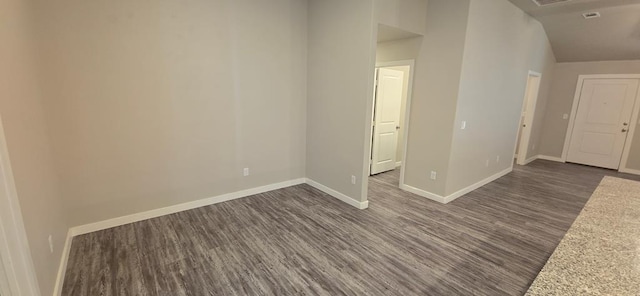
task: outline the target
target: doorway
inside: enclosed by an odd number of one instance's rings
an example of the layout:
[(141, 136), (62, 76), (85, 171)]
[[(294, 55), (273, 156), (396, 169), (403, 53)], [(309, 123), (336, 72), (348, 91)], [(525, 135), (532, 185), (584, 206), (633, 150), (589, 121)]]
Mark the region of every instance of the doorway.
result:
[(563, 155), (564, 159), (569, 162), (611, 169), (619, 170), (630, 147), (634, 129), (638, 114), (638, 100), (640, 84), (640, 78), (626, 77), (613, 77), (581, 76), (576, 91), (572, 113)]
[(514, 157), (518, 165), (525, 165), (534, 160), (534, 157), (528, 158), (530, 144), (531, 132), (535, 114), (541, 80), (541, 74), (533, 71), (529, 71), (521, 115), (520, 120), (520, 125), (517, 140), (515, 153)]
[(371, 144), (369, 176), (391, 171), (401, 168), (400, 179), (403, 175), (402, 164), (405, 158), (408, 129), (407, 125), (408, 121), (414, 60), (408, 60), (380, 63), (376, 64), (375, 74), (376, 80), (373, 101)]

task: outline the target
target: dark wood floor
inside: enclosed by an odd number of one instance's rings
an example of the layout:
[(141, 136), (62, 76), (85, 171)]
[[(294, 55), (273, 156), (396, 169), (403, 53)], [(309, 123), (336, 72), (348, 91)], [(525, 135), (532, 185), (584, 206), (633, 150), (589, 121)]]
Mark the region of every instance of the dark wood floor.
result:
[(441, 204), (398, 190), (398, 172), (386, 173), (370, 178), (370, 209), (357, 210), (306, 185), (301, 185), (81, 236), (74, 238), (62, 295), (520, 295), (525, 292), (605, 174), (640, 180), (639, 176), (623, 175), (611, 171), (577, 165), (537, 161), (526, 167), (516, 167), (514, 172), (447, 205)]

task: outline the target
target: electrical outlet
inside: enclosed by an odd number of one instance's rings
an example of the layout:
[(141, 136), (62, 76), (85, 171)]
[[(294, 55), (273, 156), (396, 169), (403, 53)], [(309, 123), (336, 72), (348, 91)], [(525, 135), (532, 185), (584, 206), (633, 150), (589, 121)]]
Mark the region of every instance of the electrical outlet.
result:
[(563, 114), (562, 118), (565, 120), (569, 119), (569, 115), (567, 114)]
[(489, 159), (486, 159), (485, 166), (488, 167), (489, 167), (489, 163), (490, 163)]
[(462, 121), (461, 124), (461, 128), (462, 130), (466, 129), (467, 122), (466, 121)]
[(243, 176), (249, 176), (249, 168), (244, 168), (243, 171)]
[(435, 171), (431, 171), (430, 178), (432, 180), (436, 180), (437, 178), (437, 172)]
[(48, 237), (48, 241), (51, 254), (52, 253), (54, 252), (54, 248), (53, 243), (52, 235), (49, 235)]
[(351, 178), (351, 183), (355, 185), (357, 180), (355, 175), (352, 175)]
[(498, 156), (500, 155), (496, 156), (496, 162), (499, 163), (500, 161), (500, 156)]

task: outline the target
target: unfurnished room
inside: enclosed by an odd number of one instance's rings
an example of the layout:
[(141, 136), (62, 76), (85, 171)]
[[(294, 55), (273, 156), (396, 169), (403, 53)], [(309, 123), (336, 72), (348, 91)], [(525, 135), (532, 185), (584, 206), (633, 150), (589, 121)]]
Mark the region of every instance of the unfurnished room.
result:
[(640, 295), (640, 0), (0, 0), (0, 296), (244, 295)]

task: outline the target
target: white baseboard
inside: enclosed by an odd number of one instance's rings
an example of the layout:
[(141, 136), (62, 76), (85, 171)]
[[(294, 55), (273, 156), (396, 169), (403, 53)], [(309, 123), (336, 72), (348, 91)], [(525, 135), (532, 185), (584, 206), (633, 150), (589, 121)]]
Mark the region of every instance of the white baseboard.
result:
[(638, 175), (640, 175), (640, 170), (631, 169), (625, 168), (621, 168), (619, 171), (619, 172), (624, 173)]
[(532, 162), (540, 158), (537, 155), (532, 157), (528, 159), (527, 158), (524, 162), (524, 165), (527, 165)]
[(70, 229), (67, 234), (67, 235), (62, 253), (61, 257), (57, 276), (54, 289), (54, 296), (61, 296), (62, 292), (62, 288), (66, 271), (69, 256), (70, 252), (71, 244), (73, 237)]
[(513, 171), (511, 167), (489, 177), (469, 186), (464, 188), (445, 197), (420, 189), (404, 184), (399, 185), (401, 189), (415, 194), (441, 203), (446, 204), (453, 201), (458, 198), (500, 178)]
[(145, 220), (163, 216), (201, 207), (215, 204), (240, 198), (279, 189), (305, 183), (304, 177), (299, 179), (291, 180), (249, 189), (239, 191), (194, 201), (152, 210), (111, 219), (94, 223), (73, 227), (70, 230), (72, 236), (76, 236), (102, 230), (124, 225)]
[(398, 161), (397, 163), (396, 161), (396, 168), (399, 167), (403, 166), (402, 165), (402, 161)]
[(448, 203), (462, 196), (475, 190), (496, 180), (510, 173), (514, 169), (510, 168), (504, 170), (489, 177), (469, 186), (462, 189), (452, 194), (447, 196), (444, 203)]
[(563, 162), (563, 163), (565, 162), (562, 158), (558, 157), (549, 156), (543, 155), (539, 155), (538, 154), (537, 159), (550, 160), (548, 161)]
[(359, 209), (364, 209), (368, 208), (368, 201), (361, 202), (335, 190), (330, 188), (311, 179), (307, 178), (306, 181), (307, 184), (336, 198), (350, 205)]
[(433, 200), (437, 202), (444, 203), (446, 203), (446, 198), (437, 194), (436, 194), (420, 189), (404, 184), (400, 184), (400, 189), (407, 191), (425, 198)]

